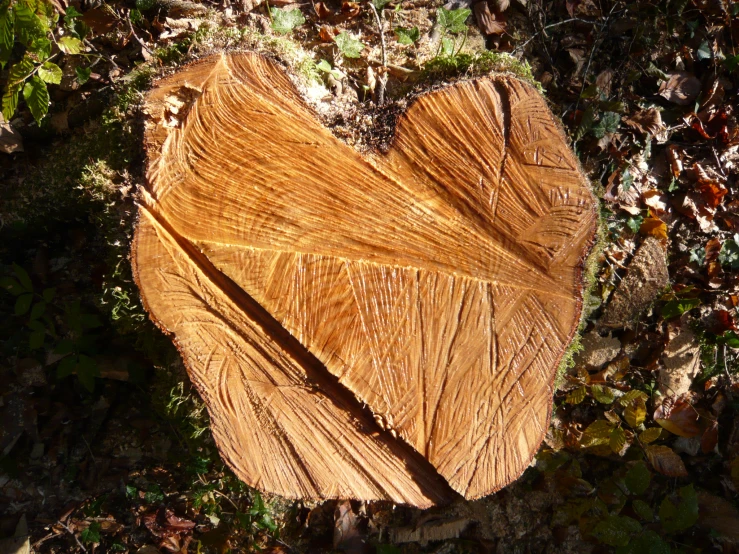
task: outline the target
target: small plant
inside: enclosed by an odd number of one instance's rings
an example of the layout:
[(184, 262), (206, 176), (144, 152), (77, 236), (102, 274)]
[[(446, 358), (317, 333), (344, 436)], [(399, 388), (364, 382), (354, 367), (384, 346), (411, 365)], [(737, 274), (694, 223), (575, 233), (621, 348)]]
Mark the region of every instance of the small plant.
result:
[(299, 8), (288, 10), (282, 10), (271, 6), (270, 11), (272, 22), (271, 26), (274, 31), (279, 34), (288, 34), (295, 28), (305, 23), (305, 18)]
[[(449, 57), (453, 57), (460, 52), (466, 41), (468, 29), (465, 23), (471, 12), (469, 8), (464, 8), (449, 10), (442, 7), (437, 9), (437, 24), (441, 33), (441, 38), (436, 57), (442, 56)], [(463, 32), (465, 33), (459, 48), (456, 48), (455, 40), (447, 35), (456, 35)]]
[[(0, 68), (12, 60), (15, 43), (20, 44), (24, 50), (23, 56), (9, 67), (7, 84), (2, 97), (2, 114), (7, 122), (11, 119), (17, 109), (21, 95), (39, 125), (48, 112), (50, 99), (47, 84), (60, 84), (63, 74), (61, 68), (53, 61), (61, 55), (81, 55), (84, 48), (83, 40), (86, 28), (79, 20), (81, 14), (72, 7), (68, 7), (60, 27), (59, 15), (48, 0), (4, 0), (0, 5)], [(91, 69), (79, 67), (75, 70), (78, 79), (82, 84), (89, 79)]]
[(398, 44), (409, 45), (415, 44), (419, 40), (420, 36), (420, 32), (417, 26), (409, 29), (399, 27), (394, 30), (396, 35)]
[(345, 31), (334, 37), (335, 43), (340, 52), (347, 58), (360, 58), (361, 53), (365, 46), (362, 42), (354, 38)]

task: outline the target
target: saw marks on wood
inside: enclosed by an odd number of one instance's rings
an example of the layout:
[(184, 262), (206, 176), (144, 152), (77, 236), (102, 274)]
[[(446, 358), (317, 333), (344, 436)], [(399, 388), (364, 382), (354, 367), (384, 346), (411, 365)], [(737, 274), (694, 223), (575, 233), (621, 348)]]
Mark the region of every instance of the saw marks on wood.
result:
[(533, 88), (505, 75), (467, 81), (421, 96), (400, 119), (389, 152), (362, 156), (322, 127), (277, 64), (252, 53), (213, 56), (160, 82), (148, 96), (148, 183), (134, 245), (135, 272), (147, 309), (162, 328), (173, 334), (192, 378), (207, 403), (219, 449), (236, 473), (250, 485), (289, 497), (383, 499), (423, 506), (450, 501), (457, 493), (473, 499), (494, 492), (518, 477), (532, 460), (548, 425), (554, 373), (579, 321), (582, 292), (581, 267), (596, 226), (595, 201), (544, 101)]

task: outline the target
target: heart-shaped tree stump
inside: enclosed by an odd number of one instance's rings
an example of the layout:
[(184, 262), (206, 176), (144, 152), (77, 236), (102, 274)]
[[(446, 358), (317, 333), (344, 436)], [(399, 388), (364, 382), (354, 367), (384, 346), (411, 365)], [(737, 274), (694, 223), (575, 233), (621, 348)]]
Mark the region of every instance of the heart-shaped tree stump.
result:
[(382, 499), (422, 506), (446, 502), (459, 494), (472, 499), (494, 492), (518, 477), (532, 460), (550, 421), (553, 376), (578, 324), (582, 301), (582, 267), (596, 228), (595, 200), (562, 134), (538, 92), (515, 78), (499, 75), (459, 83), (419, 97), (399, 120), (389, 152), (362, 156), (323, 128), (279, 65), (254, 53), (211, 56), (159, 82), (147, 98), (148, 187), (142, 197), (133, 253), (134, 270), (147, 309), (161, 328), (172, 334), (194, 382), (207, 404), (220, 452), (239, 477), (252, 486), (288, 497)]

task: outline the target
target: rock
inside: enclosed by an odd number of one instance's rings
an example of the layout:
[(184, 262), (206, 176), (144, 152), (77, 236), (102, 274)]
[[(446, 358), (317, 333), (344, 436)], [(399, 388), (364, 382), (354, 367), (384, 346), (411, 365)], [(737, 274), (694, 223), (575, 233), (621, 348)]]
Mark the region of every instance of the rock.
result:
[(635, 319), (648, 308), (660, 292), (669, 283), (669, 277), (664, 248), (658, 239), (651, 237), (647, 237), (637, 251), (629, 266), (626, 274), (619, 284), (610, 301), (601, 320), (601, 325), (614, 328), (623, 327), (631, 327)]
[(585, 365), (593, 369), (600, 368), (615, 358), (621, 350), (621, 343), (618, 339), (610, 337), (601, 337), (595, 330), (583, 336), (581, 341), (583, 349), (575, 358), (576, 365)]
[(700, 367), (700, 345), (695, 335), (687, 324), (683, 324), (668, 344), (662, 357), (663, 364), (659, 374), (658, 382), (659, 390), (666, 396), (673, 395), (678, 396), (688, 392), (693, 380), (698, 374)]
[(25, 514), (23, 514), (16, 526), (14, 536), (10, 538), (0, 540), (0, 554), (30, 554), (31, 551), (26, 518)]

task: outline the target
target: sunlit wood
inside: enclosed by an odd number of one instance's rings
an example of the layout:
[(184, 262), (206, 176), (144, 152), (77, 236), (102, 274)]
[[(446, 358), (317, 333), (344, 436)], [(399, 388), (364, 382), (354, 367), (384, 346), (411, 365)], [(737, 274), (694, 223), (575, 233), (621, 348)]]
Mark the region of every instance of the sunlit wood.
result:
[(259, 55), (243, 53), (211, 57), (160, 82), (147, 99), (148, 188), (142, 199), (133, 255), (137, 280), (151, 317), (175, 339), (192, 379), (209, 407), (214, 435), (225, 460), (249, 485), (288, 497), (385, 499), (422, 506), (447, 502), (457, 493), (471, 499), (494, 492), (518, 477), (532, 460), (549, 422), (554, 373), (579, 321), (582, 293), (581, 268), (596, 226), (595, 200), (542, 96), (531, 87), (507, 75), (462, 82), (419, 97), (399, 120), (389, 152), (362, 156), (323, 128), (280, 67)]

